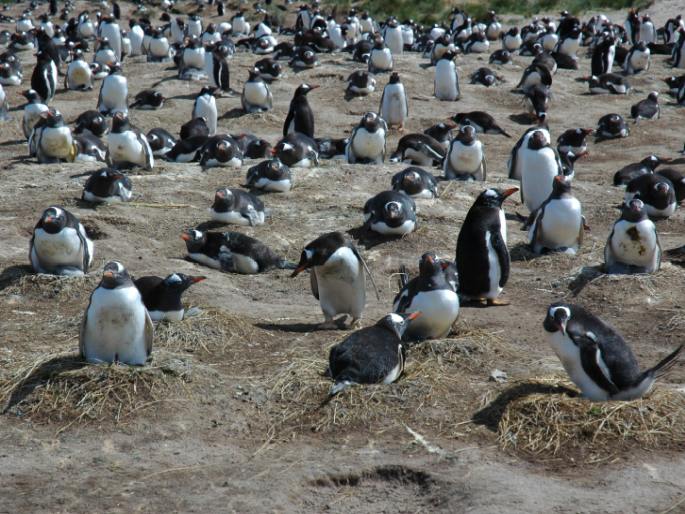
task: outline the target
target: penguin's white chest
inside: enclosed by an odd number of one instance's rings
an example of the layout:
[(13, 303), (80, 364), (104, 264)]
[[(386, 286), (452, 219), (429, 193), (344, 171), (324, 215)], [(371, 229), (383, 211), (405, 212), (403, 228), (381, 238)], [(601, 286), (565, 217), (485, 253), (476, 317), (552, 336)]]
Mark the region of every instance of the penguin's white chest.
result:
[(52, 268), (58, 266), (76, 266), (81, 267), (83, 260), (83, 248), (78, 234), (74, 228), (66, 227), (56, 234), (51, 234), (45, 231), (41, 227), (35, 230), (33, 243), (34, 249), (43, 268)]
[(244, 86), (244, 97), (247, 102), (252, 105), (261, 106), (268, 104), (268, 90), (266, 85), (262, 82), (247, 82)]
[(614, 226), (613, 235), (610, 242), (613, 253), (620, 262), (634, 266), (649, 267), (653, 262), (655, 258), (655, 254), (658, 250), (656, 230), (653, 223), (649, 219), (634, 223), (624, 220), (618, 221)]
[(382, 49), (372, 49), (370, 56), (371, 63), (376, 69), (383, 70), (388, 70), (392, 69), (393, 61), (391, 51), (387, 48)]
[(193, 113), (193, 118), (202, 117), (206, 117), (210, 136), (216, 134), (217, 118), (216, 102), (214, 97), (210, 95), (204, 95), (196, 99), (195, 107)]
[(459, 141), (455, 141), (452, 146), (449, 157), (453, 170), (459, 173), (470, 174), (476, 173), (480, 169), (483, 157), (482, 146), (481, 142), (477, 141), (470, 145), (465, 145)]
[(453, 62), (446, 60), (441, 60), (436, 64), (434, 87), (434, 95), (440, 100), (453, 101), (459, 98), (459, 89), (456, 68)]
[(364, 270), (360, 262), (352, 250), (346, 247), (341, 247), (331, 255), (324, 265), (314, 267), (312, 272), (316, 274), (320, 303), (323, 313), (332, 317), (338, 314), (349, 314), (355, 318), (360, 318), (365, 304), (365, 281)]
[(383, 153), (385, 146), (385, 132), (382, 128), (372, 133), (363, 128), (359, 128), (356, 132), (351, 142), (354, 153), (357, 158), (368, 159), (375, 159)]
[(531, 212), (538, 208), (549, 196), (552, 191), (554, 178), (559, 170), (554, 152), (551, 148), (546, 147), (539, 150), (532, 150), (528, 148), (522, 148), (519, 153), (520, 169), (522, 170), (521, 183), (521, 187), (525, 204)]
[(188, 48), (184, 50), (183, 57), (183, 63), (185, 67), (189, 67), (199, 69), (203, 69), (205, 64), (205, 51), (203, 47), (195, 49)]
[(563, 54), (575, 58), (580, 45), (580, 38), (566, 38), (561, 44), (559, 51)]
[(494, 299), (498, 297), (503, 288), (499, 285), (502, 272), (499, 261), (498, 255), (492, 243), (492, 235), (489, 231), (485, 231), (485, 244), (487, 252), (488, 264), (488, 272), (489, 290), (484, 296), (489, 299)]
[[(210, 208), (210, 214), (212, 219), (223, 223), (246, 226), (250, 225), (250, 221), (248, 217), (244, 216), (238, 211), (217, 212), (212, 208)], [(255, 214), (253, 218), (255, 225), (260, 225), (264, 223), (265, 216), (263, 211), (256, 211), (253, 206), (251, 209)]]
[[(541, 222), (536, 220), (536, 222), (541, 224), (540, 229), (542, 236), (536, 243), (543, 247), (554, 250), (554, 249), (567, 248), (574, 253), (578, 250), (578, 239), (582, 224), (581, 206), (579, 201), (575, 198), (562, 198), (562, 199), (550, 201), (545, 207)], [(533, 227), (529, 233), (530, 239), (532, 239)]]
[(127, 111), (127, 104), (128, 90), (127, 81), (125, 77), (114, 75), (109, 75), (103, 82), (101, 96), (105, 107), (112, 110), (117, 109)]
[(145, 335), (146, 310), (139, 293), (134, 286), (111, 289), (99, 287), (93, 292), (88, 310), (84, 333), (84, 351), (86, 360), (93, 362), (112, 362), (116, 359), (124, 363), (135, 365), (143, 365), (147, 359)]
[(400, 84), (390, 84), (385, 87), (381, 109), (381, 117), (389, 124), (394, 125), (403, 123), (408, 114), (404, 85)]
[(72, 136), (69, 127), (46, 128), (41, 131), (40, 142), (40, 146), (43, 153), (48, 156), (64, 159), (68, 158), (72, 149)]
[(144, 161), (145, 158), (143, 150), (143, 146), (133, 131), (127, 131), (120, 133), (110, 133), (108, 136), (108, 145), (111, 159), (116, 162), (122, 162), (124, 161), (138, 164)]
[(164, 37), (158, 38), (151, 38), (149, 45), (149, 51), (151, 55), (158, 58), (167, 57), (169, 52), (169, 44), (168, 39)]
[(412, 322), (407, 332), (414, 337), (425, 338), (441, 338), (447, 336), (458, 316), (460, 306), (458, 296), (454, 291), (447, 289), (442, 289), (431, 291), (423, 291), (416, 294), (405, 312), (422, 312), (421, 316)]
[(48, 111), (48, 106), (44, 104), (28, 104), (24, 110), (23, 123), (25, 136), (28, 138), (30, 136), (31, 132), (35, 125), (41, 118), (41, 113)]
[(392, 54), (399, 54), (403, 53), (404, 42), (402, 30), (399, 26), (394, 28), (388, 28), (385, 32), (384, 36), (384, 40), (389, 49)]
[(85, 61), (77, 60), (70, 63), (67, 72), (69, 84), (72, 87), (90, 85), (92, 72), (90, 68)]

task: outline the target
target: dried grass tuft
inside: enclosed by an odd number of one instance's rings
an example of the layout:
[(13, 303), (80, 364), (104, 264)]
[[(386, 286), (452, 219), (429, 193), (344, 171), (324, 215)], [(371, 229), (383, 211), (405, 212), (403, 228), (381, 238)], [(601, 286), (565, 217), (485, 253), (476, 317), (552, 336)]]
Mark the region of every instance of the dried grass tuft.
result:
[[(612, 457), (617, 451), (632, 447), (668, 449), (685, 447), (685, 396), (682, 392), (658, 386), (647, 398), (626, 402), (593, 402), (564, 394), (547, 394), (535, 393), (512, 398), (504, 407), (498, 427), (498, 437), (500, 446), (530, 455), (574, 459), (580, 454), (582, 460), (598, 462)], [(531, 386), (563, 388), (571, 384), (556, 378), (540, 378), (530, 382)]]
[(97, 285), (101, 278), (99, 273), (91, 273), (87, 275), (70, 277), (44, 274), (18, 274), (13, 278), (8, 280), (8, 285), (2, 292), (3, 295), (16, 295), (27, 296), (50, 299), (57, 298), (71, 298), (89, 295)]

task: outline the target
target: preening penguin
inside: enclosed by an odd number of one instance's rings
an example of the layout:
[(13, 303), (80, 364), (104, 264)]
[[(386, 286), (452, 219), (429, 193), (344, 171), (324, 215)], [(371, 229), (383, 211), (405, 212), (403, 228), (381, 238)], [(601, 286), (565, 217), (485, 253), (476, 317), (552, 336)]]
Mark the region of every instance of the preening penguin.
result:
[(303, 271), (309, 269), (312, 294), (318, 299), (325, 318), (321, 328), (337, 328), (337, 323), (334, 317), (340, 314), (348, 315), (352, 318), (350, 326), (357, 324), (362, 316), (366, 300), (366, 284), (365, 275), (366, 265), (355, 246), (341, 232), (332, 232), (324, 234), (306, 245), (303, 251), (298, 265), (291, 276), (295, 277)]
[(419, 261), (419, 275), (410, 281), (402, 280), (402, 287), (393, 302), (393, 310), (400, 314), (407, 314), (415, 312), (421, 312), (421, 318), (410, 325), (406, 335), (408, 339), (420, 340), (446, 337), (450, 331), (459, 314), (459, 301), (456, 282), (448, 279), (448, 273), (454, 274), (454, 264), (449, 261), (438, 259), (434, 252), (426, 252)]
[(454, 179), (465, 180), (480, 180), (485, 181), (487, 170), (482, 143), (476, 139), (476, 129), (470, 125), (464, 125), (451, 143), (443, 163), (443, 167), (444, 177), (450, 180)]
[(402, 343), (402, 337), (415, 319), (420, 317), (421, 313), (416, 312), (403, 315), (392, 313), (385, 316), (374, 325), (356, 331), (330, 350), (328, 371), (334, 382), (329, 392), (329, 396), (334, 396), (352, 384), (390, 384), (398, 380), (402, 374), (405, 363), (405, 349)]
[(308, 102), (307, 96), (309, 92), (319, 87), (318, 85), (302, 84), (297, 88), (291, 101), (288, 113), (283, 128), (283, 137), (293, 132), (297, 132), (313, 138), (315, 125), (314, 114)]
[(353, 131), (351, 136), (348, 141), (345, 153), (347, 162), (351, 164), (380, 164), (384, 162), (386, 151), (387, 124), (379, 115), (373, 112), (367, 112), (363, 116), (359, 124)]
[(93, 243), (88, 237), (84, 227), (74, 215), (65, 209), (56, 206), (52, 206), (45, 210), (35, 227), (30, 243), (29, 254), (30, 261), (34, 272), (66, 276), (81, 275), (87, 273), (93, 259)]
[(414, 200), (401, 191), (385, 191), (376, 195), (367, 201), (364, 207), (364, 217), (365, 225), (371, 230), (383, 235), (397, 235), (402, 236), (410, 233), (416, 228), (416, 208)]
[(216, 191), (214, 202), (209, 211), (211, 215), (211, 219), (219, 222), (247, 226), (254, 226), (263, 224), (265, 219), (265, 212), (264, 205), (258, 197), (250, 193), (237, 189), (221, 188)]
[(384, 120), (390, 128), (397, 126), (400, 133), (404, 128), (404, 122), (409, 116), (408, 100), (404, 86), (401, 82), (399, 74), (394, 71), (391, 75), (388, 83), (384, 88), (380, 103), (379, 113), (380, 117)]
[(182, 294), (192, 285), (207, 279), (203, 276), (191, 276), (180, 273), (173, 273), (164, 278), (156, 276), (143, 276), (133, 282), (140, 293), (144, 304), (147, 309), (152, 321), (166, 320), (171, 321), (180, 321), (185, 318), (186, 311), (181, 301)]
[(614, 224), (604, 250), (604, 268), (607, 273), (625, 274), (630, 273), (652, 273), (660, 270), (661, 256), (661, 249), (655, 224), (648, 218), (642, 200), (635, 198), (623, 205), (621, 216)]
[(543, 325), (549, 342), (570, 378), (580, 389), (584, 397), (592, 401), (623, 400), (634, 400), (642, 397), (650, 391), (656, 380), (665, 374), (675, 363), (683, 347), (682, 345), (653, 367), (641, 372), (635, 356), (622, 336), (612, 327), (585, 309), (577, 305), (559, 302), (552, 304), (548, 309)]
[(510, 258), (507, 246), (507, 233), (505, 217), (502, 204), (505, 199), (516, 192), (519, 188), (511, 188), (503, 191), (491, 188), (484, 191), (479, 195), (469, 210), (459, 233), (456, 251), (456, 262), (459, 279), (459, 292), (461, 300), (486, 301), (488, 305), (505, 305), (509, 303), (497, 299), (509, 277)]
[(115, 260), (105, 265), (101, 282), (92, 294), (81, 324), (79, 342), (80, 354), (87, 362), (102, 363), (118, 362), (131, 365), (144, 365), (152, 352), (154, 326), (140, 294), (123, 265)]

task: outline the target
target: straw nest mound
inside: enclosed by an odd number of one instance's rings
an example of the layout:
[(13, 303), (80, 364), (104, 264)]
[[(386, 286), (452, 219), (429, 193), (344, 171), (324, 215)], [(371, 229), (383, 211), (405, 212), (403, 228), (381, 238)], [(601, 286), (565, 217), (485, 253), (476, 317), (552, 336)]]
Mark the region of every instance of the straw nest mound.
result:
[(32, 359), (27, 357), (21, 362), (14, 362), (4, 368), (14, 370), (4, 374), (0, 373), (0, 404), (3, 413), (9, 413), (36, 423), (61, 425), (59, 432), (75, 424), (117, 424), (129, 422), (134, 416), (144, 412), (151, 414), (159, 407), (168, 414), (168, 403), (184, 402), (195, 396), (214, 375), (210, 368), (191, 363), (187, 358), (163, 351), (155, 351), (150, 364), (140, 367), (117, 365), (101, 365), (87, 364), (74, 354), (51, 354)]
[[(498, 397), (502, 407), (497, 430), (499, 443), (503, 448), (513, 450), (526, 456), (545, 457), (589, 463), (598, 463), (614, 457), (622, 451), (638, 448), (647, 449), (685, 449), (685, 393), (657, 384), (655, 389), (648, 397), (633, 401), (611, 402), (590, 402), (577, 396), (562, 392), (570, 383), (554, 378), (541, 378), (514, 386)], [(548, 391), (526, 394), (525, 391), (544, 391)]]
[(480, 370), (484, 382), (487, 378), (487, 369), (508, 350), (506, 344), (495, 336), (483, 331), (461, 328), (455, 338), (425, 342), (408, 349), (404, 374), (396, 383), (388, 385), (362, 385), (349, 387), (334, 397), (327, 397), (333, 381), (326, 375), (328, 350), (318, 358), (305, 358), (297, 357), (307, 353), (295, 349), (285, 364), (269, 381), (267, 393), (267, 409), (270, 435), (274, 437), (281, 433), (306, 432), (323, 432), (364, 427), (384, 427), (410, 425), (415, 428), (430, 428), (432, 433), (446, 437), (460, 437), (466, 429), (473, 408), (474, 386), (468, 375), (472, 370)]
[(29, 267), (18, 267), (4, 277), (0, 283), (3, 288), (2, 294), (6, 296), (11, 295), (27, 296), (36, 299), (53, 299), (58, 298), (62, 299), (77, 298), (90, 295), (101, 279), (100, 275), (96, 273), (91, 273), (87, 275), (70, 277), (45, 274), (32, 274)]

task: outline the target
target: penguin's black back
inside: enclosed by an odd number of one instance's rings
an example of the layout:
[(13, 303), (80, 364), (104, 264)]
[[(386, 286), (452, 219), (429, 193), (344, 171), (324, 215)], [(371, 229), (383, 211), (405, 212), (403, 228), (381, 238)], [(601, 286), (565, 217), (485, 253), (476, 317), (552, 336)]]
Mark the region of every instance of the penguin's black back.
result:
[(347, 380), (354, 383), (367, 384), (379, 383), (387, 376), (390, 371), (398, 365), (399, 349), (400, 341), (387, 329), (377, 326), (372, 326), (360, 330), (352, 334), (345, 340), (331, 349), (329, 356), (329, 368), (333, 379), (338, 383)]
[(134, 281), (135, 286), (137, 287), (142, 297), (143, 302), (148, 311), (156, 310), (164, 312), (181, 310), (183, 306), (181, 302), (181, 296), (184, 290), (178, 289), (171, 289), (165, 285), (164, 279), (156, 276), (145, 276)]

